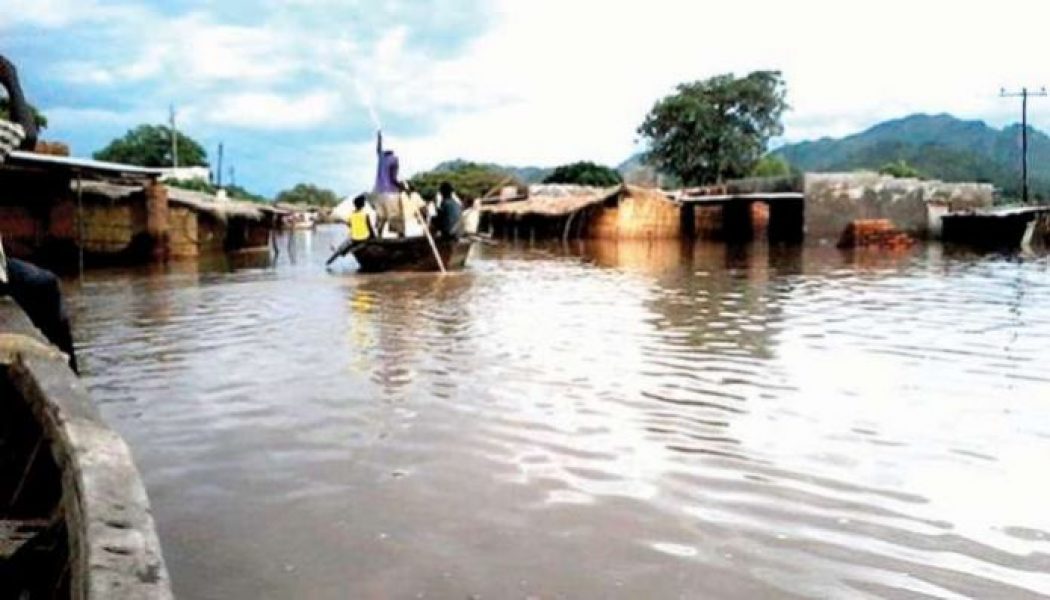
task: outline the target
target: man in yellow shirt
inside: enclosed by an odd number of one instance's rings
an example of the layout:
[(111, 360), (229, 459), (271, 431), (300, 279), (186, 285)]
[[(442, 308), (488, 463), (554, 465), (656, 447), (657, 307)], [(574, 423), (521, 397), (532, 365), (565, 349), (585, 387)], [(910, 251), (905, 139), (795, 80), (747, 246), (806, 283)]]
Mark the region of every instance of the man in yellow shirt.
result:
[(377, 237), (372, 221), (372, 215), (365, 210), (366, 197), (362, 194), (354, 199), (354, 204), (355, 210), (349, 216), (348, 223), (350, 230), (350, 239), (352, 243), (360, 242)]

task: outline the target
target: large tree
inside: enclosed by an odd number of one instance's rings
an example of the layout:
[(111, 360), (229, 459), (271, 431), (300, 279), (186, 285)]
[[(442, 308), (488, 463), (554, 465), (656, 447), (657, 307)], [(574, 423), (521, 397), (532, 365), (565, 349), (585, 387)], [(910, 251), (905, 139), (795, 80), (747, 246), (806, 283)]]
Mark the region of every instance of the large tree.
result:
[(332, 207), (336, 205), (340, 202), (339, 196), (334, 192), (330, 190), (306, 183), (299, 183), (292, 188), (281, 192), (276, 196), (276, 201), (281, 203), (302, 204), (315, 206)]
[(729, 74), (721, 75), (702, 81), (680, 84), (675, 93), (657, 101), (637, 131), (651, 144), (646, 160), (659, 169), (678, 176), (688, 185), (699, 185), (719, 182), (748, 175), (763, 156), (770, 138), (782, 134), (781, 116), (787, 107), (785, 86), (779, 71), (758, 71), (739, 78)]
[[(114, 140), (104, 148), (93, 155), (95, 159), (129, 164), (147, 167), (173, 167), (172, 154), (172, 137), (170, 128), (163, 125), (143, 125), (128, 131), (122, 138)], [(200, 166), (207, 166), (207, 156), (202, 146), (191, 138), (179, 132), (177, 137), (178, 163), (179, 167)]]
[(498, 192), (497, 188), (505, 186), (522, 186), (521, 181), (514, 176), (506, 172), (493, 167), (470, 162), (456, 161), (451, 167), (420, 173), (412, 177), (409, 181), (424, 197), (430, 197), (436, 194), (440, 183), (444, 181), (451, 183), (456, 190), (458, 195), (464, 200), (477, 198), (494, 190)]
[(608, 167), (587, 161), (582, 161), (556, 167), (542, 182), (546, 184), (570, 184), (605, 187), (616, 185), (622, 182), (622, 176), (616, 171)]

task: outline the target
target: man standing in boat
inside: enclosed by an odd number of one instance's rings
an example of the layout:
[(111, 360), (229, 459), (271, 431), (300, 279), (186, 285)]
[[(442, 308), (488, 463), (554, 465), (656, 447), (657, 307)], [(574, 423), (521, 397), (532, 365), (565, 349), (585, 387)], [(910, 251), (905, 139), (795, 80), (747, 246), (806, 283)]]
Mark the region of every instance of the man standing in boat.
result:
[(391, 150), (384, 150), (382, 133), (380, 129), (377, 133), (377, 173), (371, 199), (371, 203), (376, 214), (377, 220), (376, 232), (381, 236), (385, 226), (389, 223), (390, 230), (402, 237), (405, 235), (405, 216), (401, 209), (400, 195), (403, 187), (398, 179), (399, 163), (397, 155)]

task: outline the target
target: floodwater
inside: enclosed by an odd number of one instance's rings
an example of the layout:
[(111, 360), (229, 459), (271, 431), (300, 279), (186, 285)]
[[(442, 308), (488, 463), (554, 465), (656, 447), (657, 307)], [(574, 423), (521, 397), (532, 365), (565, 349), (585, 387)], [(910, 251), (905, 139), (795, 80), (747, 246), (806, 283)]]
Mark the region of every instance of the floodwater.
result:
[(847, 597), (1029, 598), (1050, 595), (1050, 261), (1046, 256), (1013, 257), (954, 254), (932, 245), (894, 256), (846, 253), (825, 246), (796, 249), (633, 243), (553, 247), (486, 246), (465, 272), (449, 275), (354, 276), (349, 259), (333, 274), (319, 267), (339, 230), (324, 230), (283, 243), (276, 267), (224, 264), (135, 271), (90, 271), (83, 282), (68, 285), (87, 384), (109, 422), (127, 438), (145, 478), (176, 593), (183, 598), (696, 598)]

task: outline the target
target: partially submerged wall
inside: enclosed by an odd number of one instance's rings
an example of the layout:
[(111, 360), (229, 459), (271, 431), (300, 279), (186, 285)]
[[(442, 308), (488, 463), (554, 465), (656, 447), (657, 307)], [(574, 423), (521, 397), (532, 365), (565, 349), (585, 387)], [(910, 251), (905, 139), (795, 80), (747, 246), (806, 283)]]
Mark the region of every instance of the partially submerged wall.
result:
[(664, 239), (681, 237), (681, 213), (679, 205), (666, 198), (659, 190), (629, 186), (625, 186), (618, 202), (604, 204), (597, 208), (590, 214), (586, 228), (587, 237), (597, 239)]
[(940, 216), (948, 211), (990, 206), (994, 199), (994, 187), (990, 184), (966, 183), (948, 183), (940, 181), (890, 177), (871, 172), (860, 173), (806, 174), (804, 185), (806, 201), (805, 214), (805, 232), (809, 237), (837, 239), (852, 221), (862, 219), (889, 219), (900, 230), (919, 236), (937, 236), (940, 231)]

